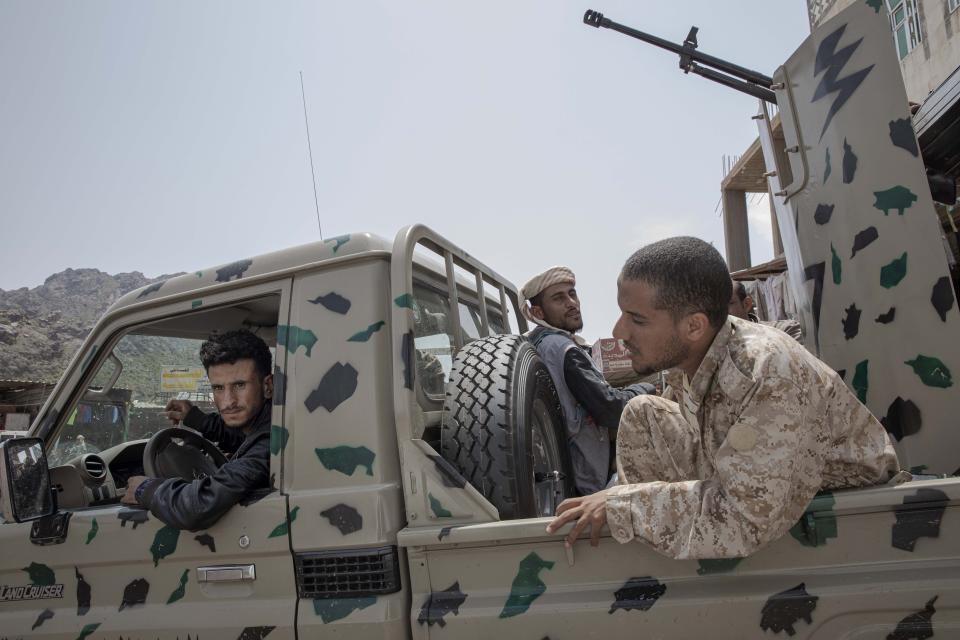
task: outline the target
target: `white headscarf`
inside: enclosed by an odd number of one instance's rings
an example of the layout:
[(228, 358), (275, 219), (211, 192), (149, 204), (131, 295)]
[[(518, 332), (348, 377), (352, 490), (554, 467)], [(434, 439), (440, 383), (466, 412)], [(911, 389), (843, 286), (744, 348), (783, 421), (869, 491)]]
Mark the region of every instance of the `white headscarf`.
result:
[(545, 321), (533, 315), (529, 300), (541, 293), (549, 287), (556, 284), (567, 283), (576, 286), (576, 279), (572, 270), (563, 266), (554, 266), (535, 276), (522, 286), (520, 292), (527, 302), (521, 309), (522, 315), (530, 322), (539, 326), (566, 334), (580, 346), (589, 346), (589, 344), (582, 336), (551, 325)]

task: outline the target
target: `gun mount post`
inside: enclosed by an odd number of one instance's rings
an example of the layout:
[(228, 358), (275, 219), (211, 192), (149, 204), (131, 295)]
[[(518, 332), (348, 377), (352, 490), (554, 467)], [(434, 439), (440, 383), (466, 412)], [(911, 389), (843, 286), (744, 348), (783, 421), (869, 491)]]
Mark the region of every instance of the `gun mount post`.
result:
[(611, 29), (674, 53), (680, 56), (680, 68), (686, 73), (693, 73), (713, 81), (773, 104), (777, 103), (776, 96), (771, 89), (772, 79), (768, 76), (710, 55), (697, 51), (697, 27), (692, 27), (684, 43), (680, 45), (612, 21), (599, 12), (587, 9), (582, 22), (597, 29), (601, 27)]

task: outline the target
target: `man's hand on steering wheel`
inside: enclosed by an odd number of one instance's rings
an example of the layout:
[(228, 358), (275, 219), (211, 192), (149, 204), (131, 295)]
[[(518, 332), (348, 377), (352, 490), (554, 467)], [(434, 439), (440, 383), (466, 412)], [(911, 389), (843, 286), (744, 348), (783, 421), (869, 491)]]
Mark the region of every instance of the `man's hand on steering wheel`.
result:
[(193, 407), (192, 403), (187, 400), (171, 399), (167, 404), (165, 408), (164, 415), (171, 421), (173, 425), (180, 425), (185, 417)]
[(136, 491), (140, 484), (149, 478), (142, 476), (131, 476), (128, 480), (128, 482), (125, 493), (121, 498), (121, 504), (137, 505), (139, 504), (136, 498)]
[(181, 478), (187, 482), (213, 474), (227, 461), (226, 457), (215, 444), (203, 437), (200, 433), (185, 427), (169, 427), (154, 434), (146, 443), (143, 454), (143, 468), (146, 476), (153, 478)]

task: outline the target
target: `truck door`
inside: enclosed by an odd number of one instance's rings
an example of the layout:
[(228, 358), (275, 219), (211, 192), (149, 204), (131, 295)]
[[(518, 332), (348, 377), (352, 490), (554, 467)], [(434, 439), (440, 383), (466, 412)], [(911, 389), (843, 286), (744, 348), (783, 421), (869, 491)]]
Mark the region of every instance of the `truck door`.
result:
[[(408, 636), (409, 587), (404, 573), (405, 560), (397, 546), (396, 533), (404, 524), (396, 443), (390, 400), (390, 304), (383, 286), (390, 276), (384, 254), (369, 252), (295, 277), (287, 357), (294, 375), (287, 390), (288, 428), (283, 492), (289, 496), (291, 512), (291, 545), (297, 570), (297, 625), (299, 637), (325, 637), (402, 638)], [(358, 235), (343, 240), (357, 245), (370, 240)]]
[[(143, 452), (147, 437), (166, 425), (158, 414), (171, 394), (181, 393), (209, 411), (209, 388), (197, 374), (199, 344), (214, 330), (222, 331), (247, 326), (274, 347), (278, 326), (287, 324), (291, 281), (283, 280), (217, 294), (134, 309), (107, 318), (92, 334), (64, 378), (80, 380), (74, 389), (57, 389), (49, 407), (59, 406), (47, 436), (47, 453), (61, 506), (55, 517), (36, 523), (0, 525), (0, 627), (6, 637), (83, 638), (214, 638), (251, 640), (293, 638), (295, 617), (294, 572), (289, 548), (287, 498), (279, 489), (266, 487), (235, 507), (206, 531), (182, 531), (166, 525), (147, 511), (118, 503), (129, 476), (143, 474)], [(111, 388), (131, 390), (132, 400), (127, 412), (95, 400)], [(282, 387), (272, 406), (274, 430), (281, 432), (284, 424)], [(283, 471), (280, 447), (272, 447), (271, 470), (276, 488)], [(283, 381), (287, 354), (280, 348), (275, 353), (275, 378)], [(76, 377), (76, 366), (88, 369)]]

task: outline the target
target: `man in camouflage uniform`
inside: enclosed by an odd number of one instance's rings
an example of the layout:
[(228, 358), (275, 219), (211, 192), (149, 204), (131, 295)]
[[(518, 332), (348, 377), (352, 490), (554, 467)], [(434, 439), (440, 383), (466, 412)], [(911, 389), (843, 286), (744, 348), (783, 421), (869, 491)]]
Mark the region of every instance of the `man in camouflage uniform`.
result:
[(662, 554), (679, 559), (745, 557), (785, 534), (798, 519), (818, 491), (883, 483), (898, 469), (897, 457), (884, 429), (843, 383), (839, 376), (782, 331), (727, 316), (727, 306), (733, 289), (722, 258), (709, 244), (694, 238), (672, 238), (644, 247), (627, 261), (618, 280), (618, 301), (622, 312), (613, 332), (630, 348), (633, 366), (640, 374), (669, 369), (669, 386), (663, 397), (639, 396), (629, 402), (621, 421), (617, 443), (619, 485), (589, 496), (563, 501), (547, 530), (550, 534), (569, 521), (578, 521), (566, 538), (570, 546), (584, 528), (592, 526), (592, 544), (598, 544), (601, 527), (607, 522), (614, 538), (623, 544), (637, 537)]

